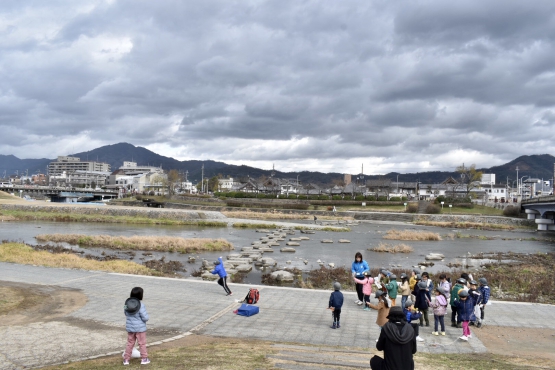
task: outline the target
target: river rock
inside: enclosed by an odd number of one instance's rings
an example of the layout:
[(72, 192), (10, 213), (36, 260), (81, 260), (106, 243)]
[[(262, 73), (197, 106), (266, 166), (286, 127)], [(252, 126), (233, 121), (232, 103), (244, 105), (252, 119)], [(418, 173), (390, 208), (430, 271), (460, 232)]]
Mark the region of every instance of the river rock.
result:
[(301, 230), (301, 233), (310, 234), (315, 234), (315, 231), (313, 230)]
[(273, 253), (274, 251), (273, 249), (268, 247), (263, 247), (265, 248), (260, 248), (259, 251), (263, 253)]
[(293, 253), (297, 251), (294, 248), (284, 247), (279, 251), (284, 252), (291, 252)]
[(333, 240), (329, 239), (325, 239), (321, 240), (321, 243), (333, 243)]
[(281, 245), (277, 242), (272, 242), (270, 243), (269, 243), (266, 245), (270, 247), (275, 246), (279, 246)]
[(443, 254), (437, 253), (430, 253), (424, 257), (426, 258), (424, 259), (429, 260), (441, 260), (445, 258)]
[(350, 240), (344, 239), (339, 239), (338, 242), (341, 243), (350, 243)]
[(276, 271), (271, 273), (271, 277), (275, 278), (277, 281), (286, 282), (290, 282), (294, 280), (294, 275), (291, 273), (287, 271), (279, 270), (281, 271)]
[(301, 236), (303, 237), (299, 237), (298, 239), (303, 240), (310, 240), (310, 238), (305, 236)]
[(293, 241), (300, 241), (303, 239), (299, 238), (295, 237), (296, 238), (291, 238), (288, 240)]
[(256, 232), (259, 233), (269, 233), (270, 231), (271, 230), (263, 229), (256, 229)]
[(241, 250), (242, 252), (251, 251), (251, 252), (255, 250), (254, 249), (253, 247), (242, 247)]
[(255, 241), (250, 244), (253, 246), (253, 247), (262, 245), (262, 242), (258, 241)]
[(244, 264), (236, 267), (236, 269), (237, 271), (242, 273), (249, 272), (252, 270), (252, 266), (249, 264)]
[(216, 274), (212, 274), (208, 271), (205, 271), (201, 276), (203, 280), (216, 280), (220, 277)]
[(287, 242), (286, 245), (289, 246), (300, 246), (300, 243), (296, 242)]
[(258, 262), (261, 262), (263, 266), (268, 267), (274, 266), (277, 265), (277, 261), (272, 258), (268, 257), (264, 257)]
[(334, 268), (335, 267), (335, 263), (328, 263), (328, 265), (330, 268)]
[(307, 260), (305, 260), (303, 261), (305, 265), (307, 265), (309, 261)]
[(231, 254), (227, 255), (227, 260), (237, 258), (241, 258), (242, 254), (236, 253)]

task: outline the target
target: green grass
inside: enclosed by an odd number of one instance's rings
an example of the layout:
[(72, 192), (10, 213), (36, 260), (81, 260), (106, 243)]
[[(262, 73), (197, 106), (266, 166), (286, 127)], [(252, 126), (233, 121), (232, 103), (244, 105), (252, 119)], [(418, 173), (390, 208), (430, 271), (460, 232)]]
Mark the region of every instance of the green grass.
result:
[(470, 215), (475, 215), (498, 216), (503, 216), (503, 210), (484, 206), (480, 205), (476, 205), (472, 208), (458, 207), (454, 206), (450, 209), (448, 205), (444, 205), (444, 207), (441, 213), (444, 214)]

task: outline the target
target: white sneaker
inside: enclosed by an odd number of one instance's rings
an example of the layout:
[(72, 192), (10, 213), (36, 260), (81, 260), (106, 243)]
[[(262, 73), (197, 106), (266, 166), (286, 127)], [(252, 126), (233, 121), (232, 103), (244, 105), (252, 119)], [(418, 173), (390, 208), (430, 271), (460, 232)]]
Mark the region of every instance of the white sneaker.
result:
[(468, 339), (472, 338), (472, 334), (471, 334), (467, 336)]
[(355, 304), (358, 304), (360, 301), (361, 303), (361, 301), (357, 299), (357, 300), (354, 301)]
[(462, 336), (458, 338), (464, 341), (468, 341), (468, 337), (463, 335), (464, 336)]
[(375, 342), (378, 342), (379, 338), (375, 340), (377, 341)]
[(364, 303), (362, 301), (358, 301), (357, 303), (358, 305), (362, 305)]
[(416, 339), (418, 342), (423, 342), (424, 340), (419, 336), (417, 336)]

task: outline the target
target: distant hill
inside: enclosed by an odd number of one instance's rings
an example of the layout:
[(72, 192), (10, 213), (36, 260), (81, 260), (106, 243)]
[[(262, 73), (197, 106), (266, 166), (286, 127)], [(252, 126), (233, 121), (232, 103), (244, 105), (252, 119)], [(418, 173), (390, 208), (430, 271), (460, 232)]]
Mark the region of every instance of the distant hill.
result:
[[(194, 182), (201, 180), (201, 169), (204, 163), (204, 177), (210, 177), (218, 175), (229, 176), (239, 179), (267, 177), (271, 176), (272, 171), (246, 166), (238, 166), (210, 160), (202, 161), (197, 160), (181, 161), (155, 153), (145, 148), (126, 143), (115, 144), (103, 146), (87, 152), (82, 152), (68, 155), (78, 157), (85, 161), (92, 160), (109, 163), (114, 171), (122, 165), (124, 161), (134, 161), (141, 165), (162, 166), (165, 170), (176, 169), (184, 174), (187, 172), (188, 179)], [(506, 164), (489, 168), (479, 169), (485, 173), (495, 173), (497, 183), (505, 183), (508, 177), (510, 182), (516, 179), (516, 167), (519, 166), (519, 177), (526, 176), (548, 179), (553, 178), (553, 166), (555, 162), (555, 157), (548, 154), (541, 155), (529, 155), (521, 156)], [(0, 178), (5, 171), (8, 176), (17, 173), (30, 173), (45, 172), (47, 165), (55, 159), (20, 159), (12, 155), (0, 155)], [(429, 183), (440, 183), (450, 176), (458, 178), (457, 172), (437, 171), (409, 173), (402, 173), (393, 172), (383, 175), (366, 175), (365, 179), (388, 178), (395, 181), (399, 174), (399, 181)], [(299, 182), (326, 185), (343, 179), (343, 173), (328, 173), (304, 171), (298, 172), (283, 172), (275, 170), (275, 177), (296, 179), (298, 174)]]

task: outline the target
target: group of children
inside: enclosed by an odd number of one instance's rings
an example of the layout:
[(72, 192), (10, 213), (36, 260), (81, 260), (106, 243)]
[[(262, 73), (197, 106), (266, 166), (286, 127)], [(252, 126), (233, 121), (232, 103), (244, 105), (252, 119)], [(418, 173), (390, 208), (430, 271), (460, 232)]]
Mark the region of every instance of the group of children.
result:
[[(354, 303), (363, 306), (364, 311), (373, 309), (378, 311), (376, 324), (381, 328), (388, 320), (389, 309), (396, 305), (396, 299), (400, 294), (401, 298), (400, 304), (407, 321), (414, 328), (417, 341), (424, 341), (419, 335), (419, 327), (430, 326), (428, 315), (431, 307), (434, 318), (434, 328), (433, 335), (445, 335), (445, 317), (448, 305), (451, 305), (451, 326), (463, 329), (463, 334), (460, 339), (466, 341), (472, 337), (469, 326), (474, 325), (479, 328), (483, 325), (485, 310), (485, 306), (489, 301), (490, 289), (485, 278), (480, 278), (477, 283), (470, 274), (463, 273), (454, 286), (444, 273), (439, 276), (439, 284), (435, 286), (427, 272), (421, 272), (417, 269), (412, 270), (410, 278), (405, 272), (400, 275), (401, 280), (397, 282), (397, 276), (382, 268), (377, 277), (371, 277), (367, 262), (363, 260), (361, 254), (357, 252), (352, 267), (353, 278), (356, 284), (357, 298)], [(331, 327), (335, 329), (340, 327), (339, 318), (343, 301), (340, 284), (336, 282), (329, 303), (329, 307), (333, 312), (334, 321)], [(378, 301), (375, 305), (369, 301), (374, 286), (379, 289), (374, 294)], [(410, 299), (414, 296), (414, 302)]]

